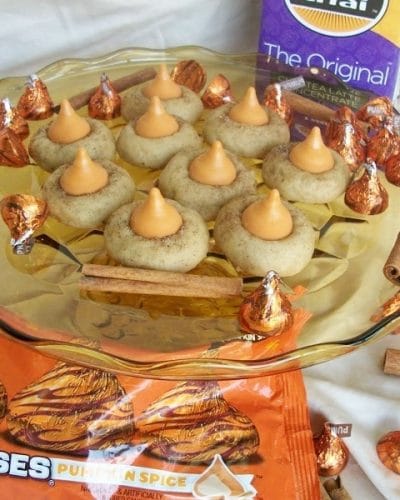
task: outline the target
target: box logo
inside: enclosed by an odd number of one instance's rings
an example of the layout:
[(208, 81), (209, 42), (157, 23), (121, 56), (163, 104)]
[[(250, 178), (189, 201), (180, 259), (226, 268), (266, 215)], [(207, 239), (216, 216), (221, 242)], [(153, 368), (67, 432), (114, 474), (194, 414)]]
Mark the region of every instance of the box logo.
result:
[(296, 19), (298, 21), (306, 27), (320, 34), (338, 37), (345, 37), (359, 34), (371, 29), (375, 25), (379, 22), (384, 15), (388, 6), (389, 0), (285, 0), (286, 7)]

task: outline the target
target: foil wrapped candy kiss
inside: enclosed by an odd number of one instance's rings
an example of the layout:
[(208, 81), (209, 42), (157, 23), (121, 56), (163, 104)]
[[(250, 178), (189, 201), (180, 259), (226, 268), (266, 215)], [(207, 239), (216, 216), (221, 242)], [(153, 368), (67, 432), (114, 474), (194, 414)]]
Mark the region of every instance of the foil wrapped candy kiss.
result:
[(274, 271), (269, 271), (261, 283), (253, 292), (248, 295), (240, 306), (239, 315), (239, 322), (241, 330), (251, 334), (256, 334), (265, 337), (279, 335), (292, 326), (293, 322), (293, 317), (292, 306), (286, 295), (282, 293), (279, 287), (281, 281), (279, 275)]
[(48, 207), (46, 202), (30, 195), (20, 194), (16, 194), (5, 197), (1, 200), (0, 205), (1, 214), (4, 221), (10, 230), (11, 236), (10, 244), (17, 255), (25, 255), (31, 252), (34, 242), (33, 233), (43, 225), (48, 215)]

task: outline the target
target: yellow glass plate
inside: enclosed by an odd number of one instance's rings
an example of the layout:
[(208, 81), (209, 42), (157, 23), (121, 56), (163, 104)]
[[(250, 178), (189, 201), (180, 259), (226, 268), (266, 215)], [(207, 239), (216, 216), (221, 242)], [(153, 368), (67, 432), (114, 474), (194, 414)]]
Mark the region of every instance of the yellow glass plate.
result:
[[(204, 347), (224, 345), (241, 335), (238, 327), (237, 314), (242, 298), (226, 300), (178, 298), (79, 292), (80, 264), (87, 262), (110, 263), (104, 252), (101, 231), (86, 232), (63, 225), (50, 217), (40, 231), (59, 243), (59, 249), (37, 242), (28, 256), (14, 256), (9, 245), (9, 232), (4, 224), (0, 223), (0, 262), (2, 278), (0, 326), (5, 334), (12, 335), (44, 353), (65, 360), (138, 376), (164, 378), (237, 378), (257, 376), (306, 366), (326, 361), (381, 337), (396, 326), (399, 320), (393, 317), (374, 328), (369, 318), (395, 290), (382, 274), (382, 268), (397, 235), (400, 206), (398, 189), (382, 180), (390, 195), (389, 209), (381, 215), (366, 218), (352, 212), (339, 200), (331, 206), (298, 205), (312, 222), (319, 237), (316, 254), (309, 265), (300, 274), (284, 281), (288, 291), (298, 285), (306, 286), (308, 292), (295, 304), (313, 314), (296, 340), (297, 348), (284, 352), (269, 341), (258, 342), (256, 359), (248, 342), (242, 342), (231, 357), (213, 353), (199, 355)], [(263, 70), (257, 69), (257, 54), (225, 55), (197, 47), (184, 47), (166, 50), (126, 49), (95, 59), (68, 59), (51, 64), (37, 73), (46, 84), (55, 103), (98, 85), (100, 76), (104, 71), (112, 80), (165, 61), (171, 69), (180, 60), (196, 59), (206, 68), (208, 81), (220, 72), (230, 80), (235, 97), (263, 77)], [(40, 188), (47, 175), (36, 164), (20, 168), (0, 167), (0, 196), (26, 192), (40, 197)], [(236, 275), (235, 269), (219, 253), (211, 252), (195, 273), (217, 275)], [(143, 196), (157, 177), (158, 172), (140, 169), (118, 160), (134, 178), (139, 190), (136, 196)], [(0, 80), (0, 95), (17, 104), (27, 77), (14, 77)], [(121, 118), (108, 123), (117, 136), (123, 122)], [(249, 166), (260, 179), (260, 162), (247, 161)], [(45, 122), (30, 122), (31, 134)], [(85, 343), (73, 341), (75, 337), (88, 339)], [(102, 350), (96, 349), (97, 342), (101, 342)], [(87, 115), (86, 106), (80, 113)]]

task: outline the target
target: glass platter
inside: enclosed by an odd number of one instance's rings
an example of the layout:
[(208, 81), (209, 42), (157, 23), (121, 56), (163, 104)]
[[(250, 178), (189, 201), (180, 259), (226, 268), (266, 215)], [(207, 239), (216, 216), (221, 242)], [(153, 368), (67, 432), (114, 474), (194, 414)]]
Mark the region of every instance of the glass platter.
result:
[[(242, 297), (227, 299), (202, 299), (82, 292), (78, 286), (81, 263), (112, 264), (104, 252), (102, 230), (85, 231), (66, 226), (49, 217), (38, 234), (39, 238), (29, 255), (19, 256), (12, 253), (8, 228), (0, 222), (0, 261), (2, 278), (0, 326), (4, 335), (10, 335), (47, 355), (74, 362), (140, 377), (174, 379), (221, 379), (253, 377), (289, 370), (327, 361), (382, 337), (400, 324), (400, 318), (391, 317), (376, 325), (369, 320), (385, 300), (394, 294), (395, 288), (383, 275), (382, 269), (397, 235), (400, 206), (398, 188), (388, 184), (382, 175), (382, 181), (389, 193), (389, 208), (384, 214), (367, 217), (353, 212), (339, 199), (328, 205), (298, 205), (310, 219), (319, 237), (313, 260), (301, 273), (284, 281), (284, 288), (288, 293), (299, 284), (308, 290), (295, 304), (296, 308), (307, 311), (312, 315), (293, 337), (281, 336), (255, 342), (237, 340), (241, 333), (238, 327), (237, 314)], [(185, 47), (161, 51), (142, 49), (125, 49), (99, 58), (87, 60), (68, 59), (51, 64), (37, 73), (46, 84), (55, 104), (97, 85), (103, 71), (113, 80), (148, 67), (157, 67), (160, 62), (166, 62), (171, 70), (178, 61), (196, 59), (206, 70), (209, 81), (220, 72), (229, 79), (235, 96), (240, 96), (246, 88), (267, 77), (267, 70), (257, 67), (257, 54), (233, 55), (218, 54), (199, 47)], [(0, 167), (0, 197), (15, 193), (32, 194), (40, 198), (40, 187), (48, 174), (35, 164), (20, 168)], [(216, 248), (210, 247), (209, 257), (192, 272), (197, 274), (235, 276), (237, 272)], [(138, 197), (144, 196), (160, 173), (138, 168), (117, 160), (135, 179)], [(26, 76), (0, 80), (0, 96), (9, 98), (15, 106), (25, 86)], [(116, 135), (123, 124), (122, 118), (107, 123)], [(247, 160), (248, 165), (260, 179), (260, 162)], [(31, 134), (45, 122), (30, 122)], [(255, 286), (254, 280), (247, 280), (245, 293)], [(46, 238), (58, 242), (58, 249), (46, 244)], [(87, 116), (86, 106), (79, 112)], [(76, 338), (91, 339), (84, 343)], [(267, 189), (260, 184), (260, 193)]]

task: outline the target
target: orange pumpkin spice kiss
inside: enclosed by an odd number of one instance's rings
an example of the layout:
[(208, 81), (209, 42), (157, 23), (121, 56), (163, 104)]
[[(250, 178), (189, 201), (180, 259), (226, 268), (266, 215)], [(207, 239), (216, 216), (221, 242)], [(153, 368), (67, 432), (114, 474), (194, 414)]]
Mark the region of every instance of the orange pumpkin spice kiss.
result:
[(227, 155), (220, 141), (216, 141), (212, 144), (210, 149), (196, 157), (191, 163), (189, 167), (189, 174), (192, 179), (202, 184), (206, 184), (214, 186), (230, 185), (236, 179), (236, 169), (233, 163)]
[(176, 233), (181, 228), (183, 221), (181, 216), (174, 206), (168, 203), (163, 197), (158, 188), (152, 188), (146, 200), (135, 208), (132, 213), (130, 220), (131, 227), (135, 233), (145, 238), (162, 238)]
[(158, 138), (172, 135), (179, 130), (179, 125), (175, 117), (167, 113), (162, 105), (159, 97), (155, 96), (151, 97), (149, 106), (147, 110), (137, 121), (135, 125), (135, 131), (139, 136), (147, 138)]
[(72, 143), (87, 136), (91, 132), (91, 127), (86, 119), (78, 115), (71, 105), (68, 100), (62, 100), (60, 107), (60, 111), (57, 117), (51, 124), (47, 132), (48, 138), (55, 143), (68, 144)]
[(316, 174), (325, 172), (332, 169), (334, 165), (334, 159), (332, 153), (328, 147), (324, 144), (319, 127), (313, 127), (308, 136), (301, 142), (295, 145), (291, 150), (289, 156), (290, 161), (298, 168), (305, 171)]
[(249, 87), (241, 101), (240, 101), (232, 107), (229, 113), (229, 117), (234, 121), (248, 125), (263, 125), (267, 124), (269, 120), (267, 112), (260, 104), (257, 98), (256, 92), (254, 87)]
[(108, 171), (100, 164), (91, 160), (85, 149), (81, 147), (78, 150), (73, 163), (67, 167), (60, 179), (60, 184), (62, 188), (67, 194), (76, 196), (93, 193), (98, 191), (106, 186), (108, 182)]
[(292, 232), (293, 226), (293, 222), (292, 217), (288, 209), (282, 203), (278, 190), (273, 189), (270, 194), (266, 197), (249, 205), (243, 212), (241, 220), (244, 227), (253, 235), (265, 240), (279, 240), (285, 238)]
[(150, 98), (157, 95), (160, 99), (167, 99), (178, 98), (182, 96), (182, 91), (180, 86), (172, 80), (168, 72), (166, 64), (161, 64), (158, 72), (155, 78), (149, 82), (146, 86), (143, 87), (142, 92), (145, 97)]

